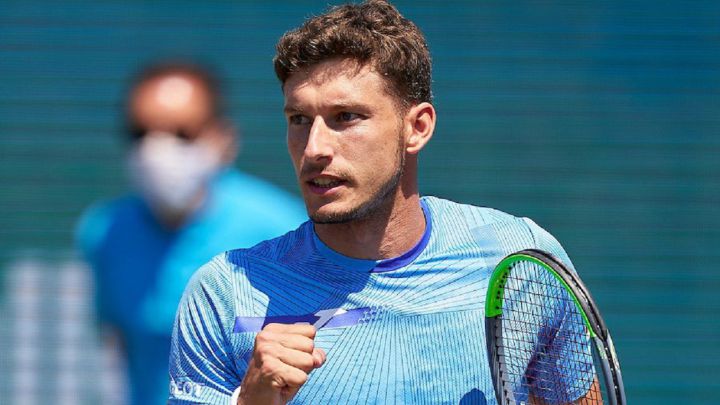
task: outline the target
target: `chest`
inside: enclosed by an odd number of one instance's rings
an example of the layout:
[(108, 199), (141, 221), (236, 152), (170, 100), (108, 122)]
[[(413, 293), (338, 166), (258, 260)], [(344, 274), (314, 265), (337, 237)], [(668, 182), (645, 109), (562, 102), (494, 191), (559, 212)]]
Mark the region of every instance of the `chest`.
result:
[[(250, 322), (256, 322), (256, 326), (270, 322), (305, 322), (313, 324), (319, 329), (314, 344), (327, 352), (328, 358), (324, 366), (314, 371), (295, 399), (296, 404), (334, 403), (401, 404), (480, 404), (495, 403), (489, 371), (485, 346), (484, 303), (490, 269), (482, 259), (467, 259), (450, 263), (419, 265), (403, 272), (371, 275), (347, 288), (326, 289), (322, 296), (306, 306), (298, 303), (301, 297), (322, 295), (310, 288), (270, 296), (263, 307), (265, 317), (240, 317), (242, 331), (250, 332)], [(241, 350), (247, 354), (252, 353), (252, 334), (248, 333)], [(292, 308), (290, 314), (277, 310)]]
[(485, 350), (483, 310), (471, 310), (430, 313), (407, 316), (388, 310), (381, 310), (366, 320), (353, 326), (339, 329), (321, 329), (316, 339), (316, 345), (327, 351), (328, 357), (326, 364), (312, 373), (308, 382), (296, 398), (296, 403), (441, 404), (485, 404), (494, 399)]

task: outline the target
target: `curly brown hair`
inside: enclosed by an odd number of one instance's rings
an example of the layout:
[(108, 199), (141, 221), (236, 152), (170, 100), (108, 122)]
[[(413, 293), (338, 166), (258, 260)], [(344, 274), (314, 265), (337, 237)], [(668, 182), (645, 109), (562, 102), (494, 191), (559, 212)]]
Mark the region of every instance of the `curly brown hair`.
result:
[(432, 102), (431, 83), (431, 59), (426, 41), (422, 33), (414, 23), (402, 16), (394, 6), (383, 0), (370, 0), (360, 4), (349, 4), (332, 7), (325, 13), (307, 20), (301, 27), (283, 34), (276, 47), (276, 55), (273, 61), (276, 74), (283, 86), (290, 76), (299, 70), (308, 68), (332, 58), (346, 58), (356, 61), (360, 67), (369, 65), (378, 73), (386, 79), (388, 93), (396, 98), (404, 107), (422, 102)]

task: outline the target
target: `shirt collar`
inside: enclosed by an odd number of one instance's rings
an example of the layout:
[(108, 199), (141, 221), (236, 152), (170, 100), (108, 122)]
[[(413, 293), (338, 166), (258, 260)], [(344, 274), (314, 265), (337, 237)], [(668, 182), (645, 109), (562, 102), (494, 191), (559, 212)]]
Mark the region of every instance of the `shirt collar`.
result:
[(359, 259), (346, 256), (333, 250), (319, 239), (310, 221), (313, 244), (315, 249), (319, 252), (322, 256), (345, 269), (353, 271), (379, 273), (395, 270), (408, 265), (416, 259), (422, 252), (428, 244), (432, 230), (432, 220), (430, 211), (425, 201), (421, 199), (420, 204), (423, 211), (426, 226), (422, 237), (415, 246), (401, 255), (393, 258), (378, 260)]

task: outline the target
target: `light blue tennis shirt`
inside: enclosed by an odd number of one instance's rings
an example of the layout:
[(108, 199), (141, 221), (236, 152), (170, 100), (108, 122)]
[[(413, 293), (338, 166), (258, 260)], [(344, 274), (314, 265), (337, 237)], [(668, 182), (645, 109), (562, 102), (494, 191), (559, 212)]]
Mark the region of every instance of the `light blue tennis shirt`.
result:
[(561, 246), (551, 235), (527, 218), (518, 218), (493, 209), (470, 206), (432, 197), (423, 197), (422, 204), (427, 230), (414, 248), (397, 258), (377, 261), (352, 259), (333, 251), (316, 236), (312, 223), (307, 222), (294, 231), (250, 248), (230, 251), (217, 257), (197, 272), (188, 285), (179, 307), (174, 329), (170, 361), (170, 404), (227, 404), (234, 390), (239, 386), (248, 366), (257, 332), (267, 323), (311, 323), (319, 329), (314, 344), (328, 353), (327, 361), (322, 367), (313, 371), (292, 402), (298, 404), (496, 404), (487, 360), (484, 323), (484, 304), (488, 280), (495, 265), (508, 253), (527, 248), (537, 248), (553, 253), (566, 263), (571, 263)]
[(234, 170), (225, 170), (214, 179), (204, 205), (190, 220), (179, 229), (171, 230), (160, 224), (142, 199), (134, 195), (95, 205), (86, 212), (78, 225), (77, 234), (78, 243), (94, 274), (99, 319), (120, 332), (127, 355), (128, 379), (133, 405), (157, 405), (166, 403), (169, 380), (167, 371), (171, 335), (177, 307), (188, 280), (197, 269), (221, 252), (231, 249), (251, 246), (263, 240), (281, 235), (308, 220), (302, 202), (267, 182)]

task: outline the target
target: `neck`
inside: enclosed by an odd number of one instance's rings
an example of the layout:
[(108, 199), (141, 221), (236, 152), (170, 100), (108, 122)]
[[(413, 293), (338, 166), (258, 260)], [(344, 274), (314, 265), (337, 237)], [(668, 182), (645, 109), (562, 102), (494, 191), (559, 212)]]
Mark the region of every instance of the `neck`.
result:
[(346, 256), (362, 259), (378, 260), (391, 258), (399, 256), (411, 249), (422, 237), (426, 227), (424, 215), (420, 203), (419, 195), (416, 191), (412, 193), (403, 193), (401, 186), (397, 192), (376, 212), (364, 219), (341, 224), (314, 224), (315, 230), (319, 238), (332, 249)]

